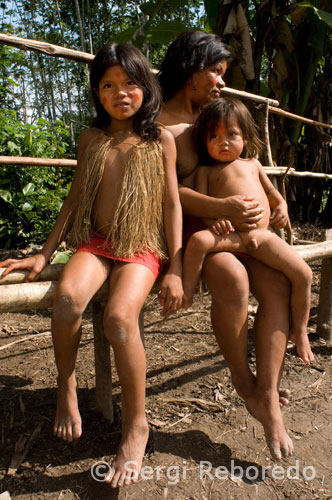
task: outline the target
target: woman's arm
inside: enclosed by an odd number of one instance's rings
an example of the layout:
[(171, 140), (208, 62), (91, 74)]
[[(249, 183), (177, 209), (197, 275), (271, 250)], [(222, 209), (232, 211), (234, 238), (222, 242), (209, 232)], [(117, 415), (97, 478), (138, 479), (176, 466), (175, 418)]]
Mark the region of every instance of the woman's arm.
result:
[(237, 195), (219, 199), (197, 192), (186, 186), (182, 185), (179, 189), (180, 194), (180, 198), (184, 213), (199, 217), (217, 219), (221, 218), (230, 220), (236, 229), (246, 231), (256, 227), (257, 222), (262, 218), (263, 209), (259, 202), (255, 201), (252, 196)]
[(165, 232), (169, 256), (169, 266), (168, 271), (162, 280), (160, 296), (161, 305), (163, 306), (161, 314), (167, 317), (178, 309), (181, 305), (183, 293), (181, 277), (182, 275), (182, 212), (179, 195), (176, 171), (176, 148), (174, 139), (171, 133), (166, 130), (162, 130), (161, 139), (165, 172), (164, 220)]
[(81, 134), (79, 141), (77, 155), (77, 165), (69, 193), (63, 204), (55, 223), (40, 253), (36, 255), (19, 260), (13, 259), (8, 259), (0, 263), (0, 268), (7, 267), (2, 276), (4, 277), (15, 269), (26, 269), (31, 270), (26, 280), (31, 281), (45, 268), (50, 257), (68, 233), (72, 224), (72, 215), (73, 209), (79, 197), (79, 182), (82, 165), (82, 155), (84, 150), (92, 136), (90, 129)]

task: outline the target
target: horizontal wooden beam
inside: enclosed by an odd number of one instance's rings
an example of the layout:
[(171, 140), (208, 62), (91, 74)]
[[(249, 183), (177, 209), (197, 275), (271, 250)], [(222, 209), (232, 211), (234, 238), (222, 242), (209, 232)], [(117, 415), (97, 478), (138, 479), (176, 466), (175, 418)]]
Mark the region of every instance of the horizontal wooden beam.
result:
[(77, 160), (65, 159), (38, 158), (30, 157), (6, 156), (0, 156), (0, 165), (16, 165), (50, 167), (66, 167), (75, 168), (77, 164)]
[(229, 95), (254, 101), (254, 102), (263, 103), (268, 102), (269, 106), (279, 106), (279, 101), (269, 98), (255, 94), (227, 87), (223, 87), (225, 88), (221, 89), (221, 94)]
[(327, 124), (320, 122), (304, 117), (297, 115), (279, 108), (273, 107), (274, 106), (269, 106), (269, 111), (275, 114), (277, 114), (296, 121), (300, 121), (308, 124), (324, 128), (327, 128), (332, 129), (332, 124)]
[(45, 42), (35, 40), (20, 38), (10, 34), (0, 33), (0, 44), (8, 45), (24, 50), (32, 50), (46, 55), (60, 58), (64, 58), (77, 61), (86, 63), (91, 64), (95, 56), (91, 54), (84, 52), (63, 47)]

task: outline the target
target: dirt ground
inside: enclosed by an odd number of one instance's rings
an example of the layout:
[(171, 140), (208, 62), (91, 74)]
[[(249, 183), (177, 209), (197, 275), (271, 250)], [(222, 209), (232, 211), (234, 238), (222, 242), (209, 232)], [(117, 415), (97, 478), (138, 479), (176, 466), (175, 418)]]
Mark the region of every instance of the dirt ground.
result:
[[(93, 333), (90, 309), (85, 313), (83, 334), (77, 365), (79, 403), (83, 421), (83, 436), (75, 443), (63, 443), (52, 435), (56, 395), (56, 375), (50, 333), (50, 311), (0, 314), (0, 349), (1, 445), (0, 468), (1, 492), (8, 490), (12, 499), (29, 500), (45, 499), (84, 500), (114, 499), (125, 500), (218, 500), (262, 499), (319, 500), (332, 499), (332, 371), (331, 366), (332, 346), (316, 336), (320, 267), (319, 263), (313, 263), (314, 278), (309, 329), (315, 361), (310, 367), (304, 365), (291, 344), (287, 350), (282, 386), (291, 390), (292, 396), (289, 405), (283, 409), (284, 420), (295, 447), (295, 454), (289, 459), (276, 463), (271, 460), (260, 424), (249, 415), (242, 401), (232, 388), (229, 372), (212, 333), (209, 316), (210, 296), (204, 289), (196, 295), (194, 306), (186, 312), (180, 311), (167, 321), (161, 321), (156, 296), (150, 296), (146, 304), (145, 323), (145, 337), (147, 360), (147, 414), (150, 424), (150, 436), (144, 461), (144, 475), (135, 485), (112, 491), (108, 485), (93, 478), (91, 472), (98, 475), (97, 462), (111, 463), (120, 439), (120, 396), (118, 380), (114, 369), (114, 388), (115, 422), (111, 425), (96, 412), (94, 400), (94, 376)], [(20, 437), (30, 438), (36, 430), (38, 434), (16, 474), (8, 477), (7, 470)], [(255, 356), (252, 339), (254, 312), (249, 313), (250, 334), (248, 355), (253, 371), (255, 366)], [(10, 344), (24, 338), (23, 342)]]

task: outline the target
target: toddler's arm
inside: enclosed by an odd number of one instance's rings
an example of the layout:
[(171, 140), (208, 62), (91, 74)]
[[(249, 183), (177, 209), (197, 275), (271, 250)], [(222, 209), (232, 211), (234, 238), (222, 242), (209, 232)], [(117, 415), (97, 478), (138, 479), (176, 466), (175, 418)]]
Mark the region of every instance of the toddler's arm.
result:
[(176, 148), (174, 138), (172, 134), (166, 130), (162, 130), (161, 139), (163, 150), (163, 157), (165, 172), (165, 183), (164, 218), (165, 232), (169, 256), (169, 268), (162, 281), (160, 295), (160, 301), (162, 308), (161, 315), (167, 317), (181, 307), (183, 294), (182, 281), (182, 211), (180, 202), (176, 171)]
[(12, 271), (19, 269), (26, 269), (30, 271), (26, 279), (28, 281), (34, 280), (39, 273), (45, 268), (49, 259), (69, 231), (72, 222), (71, 217), (74, 206), (79, 196), (79, 182), (81, 167), (82, 154), (87, 144), (91, 138), (91, 132), (88, 130), (82, 133), (79, 140), (77, 156), (78, 161), (69, 193), (63, 204), (55, 223), (40, 253), (36, 255), (19, 260), (15, 259), (7, 259), (0, 263), (0, 268), (7, 267), (2, 276), (4, 277)]
[(264, 189), (268, 199), (272, 212), (270, 219), (270, 224), (279, 229), (280, 229), (286, 226), (288, 218), (288, 211), (287, 204), (283, 197), (273, 185), (261, 164), (258, 161), (259, 177)]

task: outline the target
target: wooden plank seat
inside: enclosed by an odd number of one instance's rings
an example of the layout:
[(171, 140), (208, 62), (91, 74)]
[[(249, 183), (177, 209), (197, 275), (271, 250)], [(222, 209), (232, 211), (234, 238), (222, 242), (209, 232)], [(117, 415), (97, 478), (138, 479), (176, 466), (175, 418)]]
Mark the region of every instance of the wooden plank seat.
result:
[[(50, 308), (55, 287), (64, 266), (63, 264), (48, 265), (38, 277), (39, 281), (24, 283), (28, 271), (16, 271), (1, 279), (4, 270), (0, 268), (0, 313), (15, 312)], [(108, 287), (106, 282), (95, 295), (91, 301), (93, 318), (95, 365), (96, 389), (96, 407), (108, 420), (113, 421), (112, 388), (110, 353), (110, 347), (103, 330), (103, 305), (107, 299)], [(317, 334), (327, 340), (332, 341), (332, 239), (321, 243), (306, 245), (299, 245), (293, 247), (305, 261), (310, 262), (318, 259), (322, 259), (321, 279), (317, 327)], [(143, 339), (144, 310), (140, 316), (140, 330)], [(156, 292), (159, 288), (158, 281), (153, 288), (152, 292)]]

